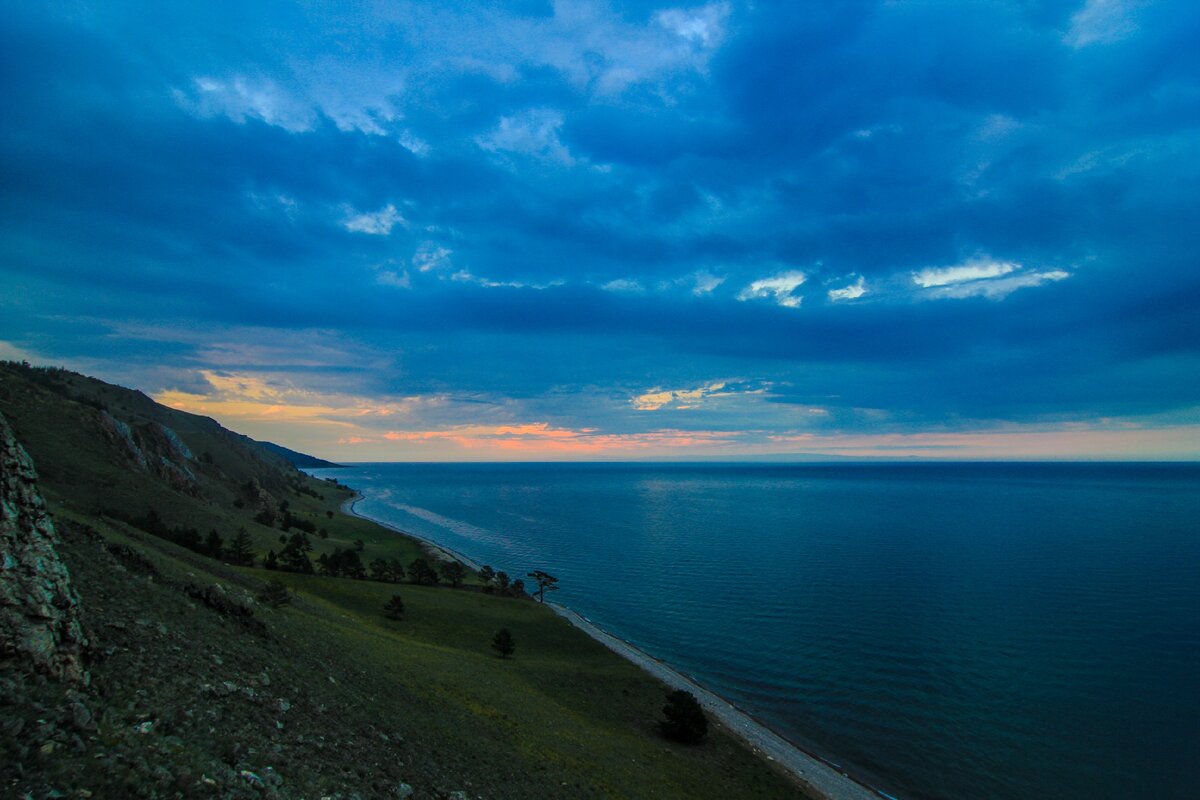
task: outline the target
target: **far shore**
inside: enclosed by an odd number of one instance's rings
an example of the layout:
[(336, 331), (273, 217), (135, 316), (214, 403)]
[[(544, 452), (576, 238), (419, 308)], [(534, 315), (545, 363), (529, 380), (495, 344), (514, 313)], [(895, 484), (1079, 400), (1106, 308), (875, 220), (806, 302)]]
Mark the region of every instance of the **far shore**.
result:
[[(603, 630), (575, 611), (556, 603), (548, 602), (547, 606), (589, 636), (670, 687), (691, 692), (706, 710), (730, 732), (745, 743), (755, 752), (787, 773), (810, 793), (825, 800), (897, 800), (892, 795), (864, 784), (820, 757), (809, 753), (785, 739), (719, 695), (705, 688), (690, 678), (631, 644)], [(342, 505), (342, 512), (370, 521), (398, 534), (419, 541), (438, 558), (447, 561), (457, 560), (477, 571), (481, 565), (463, 554), (430, 540), (358, 511), (356, 505), (364, 496), (357, 492)]]

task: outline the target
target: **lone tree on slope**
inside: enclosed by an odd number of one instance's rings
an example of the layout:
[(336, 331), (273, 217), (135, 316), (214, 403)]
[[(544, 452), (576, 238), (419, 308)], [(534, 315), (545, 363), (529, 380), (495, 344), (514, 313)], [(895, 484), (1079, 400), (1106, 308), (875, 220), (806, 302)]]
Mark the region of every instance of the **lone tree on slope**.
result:
[(554, 591), (560, 589), (557, 585), (557, 578), (541, 570), (528, 573), (528, 577), (532, 578), (536, 583), (538, 588), (536, 593), (540, 602), (544, 603), (544, 595), (546, 591)]
[(491, 647), (497, 651), (502, 659), (507, 659), (515, 652), (515, 641), (510, 631), (506, 628), (502, 628), (497, 633), (493, 639)]
[(387, 618), (395, 620), (399, 620), (403, 618), (404, 610), (405, 610), (403, 601), (400, 595), (393, 595), (389, 601), (384, 605), (384, 613)]
[(202, 550), (206, 555), (219, 560), (226, 554), (226, 551), (223, 539), (215, 529), (211, 529), (208, 534), (202, 546)]
[(291, 594), (285, 584), (278, 580), (271, 580), (258, 595), (258, 599), (265, 604), (273, 608), (277, 608), (290, 602), (291, 598)]
[(227, 549), (226, 555), (230, 562), (240, 565), (251, 565), (254, 560), (255, 553), (252, 547), (250, 538), (245, 528), (240, 527)]
[(706, 735), (708, 727), (707, 717), (694, 695), (684, 690), (677, 690), (669, 693), (663, 712), (665, 719), (659, 723), (660, 729), (665, 737), (688, 744), (698, 744)]

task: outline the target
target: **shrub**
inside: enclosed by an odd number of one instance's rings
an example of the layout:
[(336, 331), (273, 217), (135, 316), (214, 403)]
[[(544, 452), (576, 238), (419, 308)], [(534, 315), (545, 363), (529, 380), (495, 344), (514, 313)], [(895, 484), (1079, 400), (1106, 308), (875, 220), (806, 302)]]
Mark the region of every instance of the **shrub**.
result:
[(663, 712), (665, 719), (659, 723), (661, 732), (668, 738), (681, 742), (691, 744), (699, 743), (706, 736), (708, 727), (707, 717), (695, 696), (685, 690), (677, 690), (669, 693)]
[(280, 580), (271, 580), (258, 595), (258, 599), (263, 603), (273, 608), (277, 608), (290, 602), (291, 595), (286, 586)]
[(384, 606), (384, 613), (387, 618), (395, 620), (401, 620), (405, 610), (403, 601), (400, 595), (393, 595), (389, 601)]
[(508, 659), (515, 651), (515, 641), (510, 631), (506, 628), (502, 628), (495, 635), (492, 642), (491, 647), (498, 652), (502, 659)]

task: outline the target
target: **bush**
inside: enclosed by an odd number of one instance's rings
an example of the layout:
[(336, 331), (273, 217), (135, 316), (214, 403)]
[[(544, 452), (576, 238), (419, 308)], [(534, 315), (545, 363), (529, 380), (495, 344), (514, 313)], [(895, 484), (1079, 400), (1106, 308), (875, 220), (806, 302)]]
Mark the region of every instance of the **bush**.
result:
[(659, 723), (661, 732), (668, 738), (684, 743), (695, 744), (703, 740), (707, 733), (708, 725), (707, 718), (698, 700), (689, 691), (677, 690), (669, 693), (663, 712), (666, 719)]
[(393, 595), (389, 601), (384, 606), (384, 613), (387, 618), (395, 620), (402, 619), (404, 612), (404, 604), (400, 595)]

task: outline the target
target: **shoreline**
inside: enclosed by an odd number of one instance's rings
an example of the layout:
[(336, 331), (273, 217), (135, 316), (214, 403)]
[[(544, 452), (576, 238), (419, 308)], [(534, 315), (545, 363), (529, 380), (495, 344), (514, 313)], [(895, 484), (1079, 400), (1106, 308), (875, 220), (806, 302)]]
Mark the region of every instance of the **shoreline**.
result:
[(340, 509), (343, 513), (369, 521), (394, 532), (419, 542), (428, 549), (435, 558), (448, 562), (457, 560), (476, 572), (483, 566), (467, 556), (419, 535), (398, 528), (391, 524), (359, 512), (355, 508), (356, 504), (365, 498), (360, 492), (355, 491), (354, 495), (343, 503)]
[[(607, 632), (574, 610), (548, 601), (545, 606), (599, 643), (673, 689), (681, 689), (691, 692), (705, 709), (729, 732), (748, 746), (753, 752), (784, 771), (808, 791), (825, 800), (898, 800), (894, 796), (860, 781), (824, 758), (811, 753), (784, 738), (724, 698), (634, 645)], [(420, 542), (436, 557), (445, 560), (457, 560), (476, 571), (480, 568), (479, 563), (452, 549), (358, 511), (355, 505), (365, 497), (356, 490), (354, 495), (341, 505), (343, 513), (370, 521), (398, 534)]]

